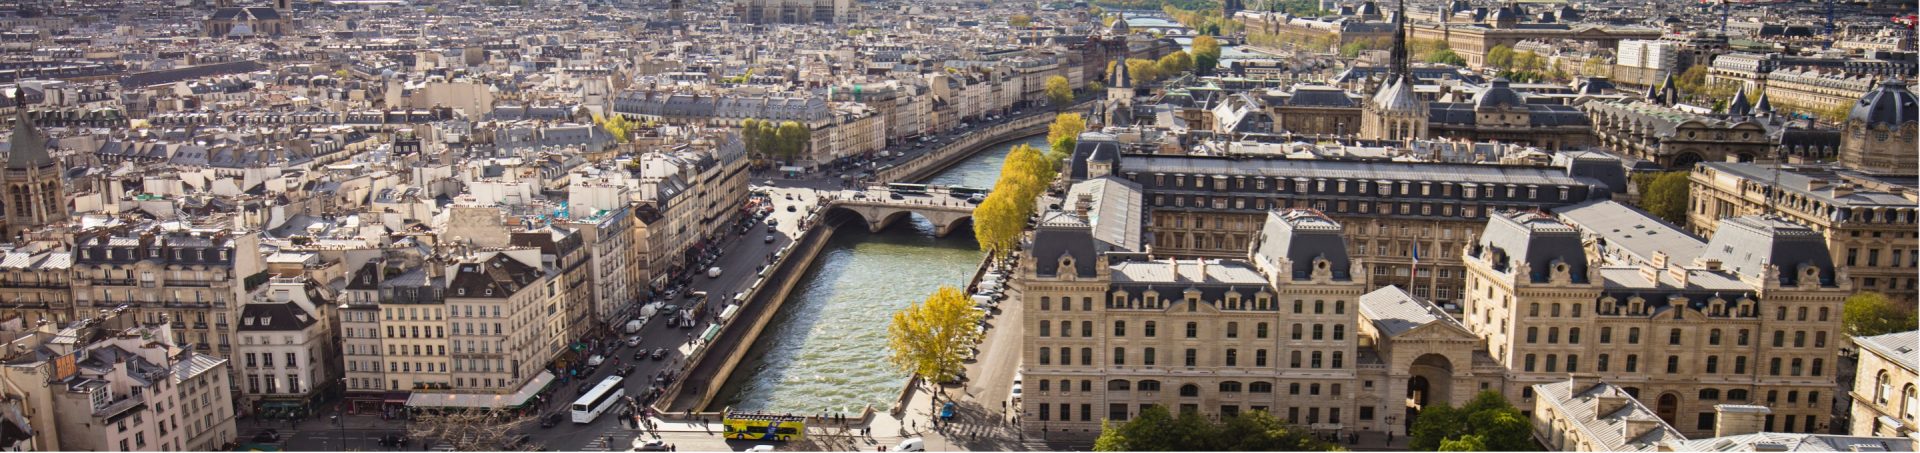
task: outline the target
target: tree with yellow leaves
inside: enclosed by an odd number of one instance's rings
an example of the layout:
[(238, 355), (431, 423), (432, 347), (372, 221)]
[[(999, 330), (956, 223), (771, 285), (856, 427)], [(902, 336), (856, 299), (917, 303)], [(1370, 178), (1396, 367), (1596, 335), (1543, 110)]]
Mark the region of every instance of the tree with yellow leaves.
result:
[(1057, 166), (1064, 160), (1070, 157), (1077, 144), (1078, 135), (1086, 130), (1086, 122), (1080, 114), (1074, 113), (1057, 114), (1055, 120), (1049, 125), (1048, 141), (1050, 148), (1049, 152), (1043, 157), (1050, 165)]
[(1064, 77), (1057, 75), (1049, 77), (1045, 80), (1045, 86), (1044, 90), (1045, 96), (1048, 100), (1050, 105), (1057, 109), (1066, 107), (1073, 101), (1074, 93), (1069, 81)]
[(958, 377), (970, 349), (978, 337), (976, 326), (983, 313), (977, 310), (962, 291), (952, 286), (942, 286), (923, 302), (911, 305), (894, 314), (888, 332), (889, 362), (901, 370), (934, 382), (946, 382)]

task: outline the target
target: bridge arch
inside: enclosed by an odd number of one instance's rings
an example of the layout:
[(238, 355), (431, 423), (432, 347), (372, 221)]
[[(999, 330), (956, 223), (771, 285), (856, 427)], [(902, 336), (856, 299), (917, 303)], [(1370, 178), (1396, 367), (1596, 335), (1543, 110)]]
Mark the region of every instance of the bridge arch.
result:
[(841, 202), (832, 204), (823, 211), (823, 215), (833, 218), (858, 219), (867, 225), (869, 232), (879, 232), (896, 222), (913, 214), (918, 214), (934, 225), (936, 237), (944, 237), (962, 227), (971, 228), (972, 213), (971, 207), (963, 208), (952, 206), (923, 206), (901, 205), (886, 203), (862, 203)]

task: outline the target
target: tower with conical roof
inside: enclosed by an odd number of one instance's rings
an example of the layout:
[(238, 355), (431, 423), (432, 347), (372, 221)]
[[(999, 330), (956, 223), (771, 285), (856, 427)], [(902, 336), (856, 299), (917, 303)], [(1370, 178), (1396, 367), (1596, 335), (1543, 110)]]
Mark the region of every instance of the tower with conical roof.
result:
[(0, 204), (4, 209), (7, 237), (14, 237), (25, 231), (63, 222), (69, 217), (64, 189), (58, 164), (50, 155), (47, 147), (48, 139), (39, 132), (28, 115), (23, 90), (15, 89), (16, 120), (9, 140), (10, 146), (4, 173), (0, 173)]
[(1401, 0), (1394, 15), (1395, 31), (1390, 57), (1389, 73), (1377, 92), (1364, 104), (1360, 136), (1362, 139), (1403, 141), (1428, 138), (1429, 105), (1417, 96), (1414, 90), (1417, 79), (1411, 71), (1406, 40), (1406, 19), (1405, 0)]
[(1920, 136), (1920, 98), (1910, 91), (1907, 81), (1897, 78), (1889, 78), (1857, 101), (1850, 111), (1842, 130), (1840, 153), (1841, 164), (1847, 168), (1871, 174), (1897, 176), (1912, 176), (1920, 172), (1920, 153), (1915, 152), (1914, 144)]

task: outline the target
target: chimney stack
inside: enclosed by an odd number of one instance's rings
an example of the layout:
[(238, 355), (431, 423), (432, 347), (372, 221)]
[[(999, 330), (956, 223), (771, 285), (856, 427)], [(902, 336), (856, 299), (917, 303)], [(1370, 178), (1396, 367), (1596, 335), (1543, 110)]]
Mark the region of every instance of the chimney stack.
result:
[(1660, 418), (1647, 414), (1642, 414), (1628, 417), (1625, 421), (1626, 431), (1624, 434), (1628, 440), (1639, 438), (1655, 430), (1659, 429), (1661, 422)]
[(1714, 437), (1723, 437), (1763, 432), (1764, 420), (1772, 412), (1768, 407), (1756, 405), (1719, 404), (1714, 406), (1715, 416)]

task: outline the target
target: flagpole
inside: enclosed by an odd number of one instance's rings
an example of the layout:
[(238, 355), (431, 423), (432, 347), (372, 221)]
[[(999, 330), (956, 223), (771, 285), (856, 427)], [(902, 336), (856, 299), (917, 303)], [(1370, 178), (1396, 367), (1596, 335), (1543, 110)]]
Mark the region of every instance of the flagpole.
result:
[(1412, 258), (1412, 266), (1409, 278), (1409, 293), (1417, 295), (1416, 291), (1418, 279), (1417, 269), (1420, 263), (1419, 244), (1417, 239), (1413, 241)]

